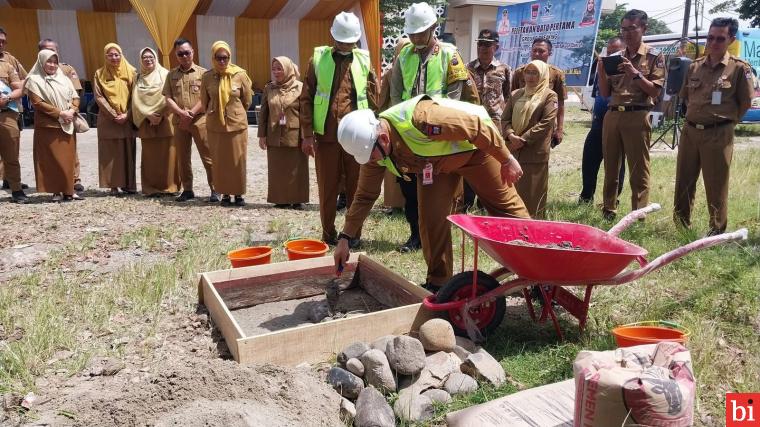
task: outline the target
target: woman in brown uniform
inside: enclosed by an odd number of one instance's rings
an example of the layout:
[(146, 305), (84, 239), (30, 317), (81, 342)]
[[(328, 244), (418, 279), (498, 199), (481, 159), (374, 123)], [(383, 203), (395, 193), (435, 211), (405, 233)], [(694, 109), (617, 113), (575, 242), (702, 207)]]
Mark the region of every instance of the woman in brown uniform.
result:
[(141, 139), (142, 146), (141, 157), (141, 181), (143, 194), (149, 197), (158, 197), (162, 195), (172, 195), (178, 191), (179, 181), (175, 148), (172, 142), (173, 130), (169, 116), (170, 112), (162, 92), (168, 71), (157, 62), (157, 54), (153, 49), (146, 47), (140, 52), (141, 70), (132, 93), (132, 121), (138, 129), (138, 135)]
[(551, 147), (551, 136), (556, 123), (558, 103), (557, 94), (549, 88), (549, 66), (541, 61), (533, 60), (525, 67), (524, 78), (526, 86), (513, 92), (507, 103), (502, 117), (503, 133), (508, 142), (508, 148), (518, 160), (523, 170), (523, 176), (516, 184), (516, 189), (533, 218), (544, 218), (548, 191), (548, 164)]
[(217, 191), (223, 194), (221, 206), (232, 206), (231, 194), (235, 196), (234, 205), (244, 206), (245, 202), (242, 196), (246, 191), (246, 164), (248, 131), (247, 110), (252, 100), (252, 83), (245, 70), (231, 63), (231, 49), (225, 41), (217, 41), (212, 46), (212, 60), (213, 68), (203, 75), (201, 85), (201, 102), (206, 113), (208, 138), (214, 166), (214, 184)]
[(60, 70), (57, 53), (47, 49), (39, 51), (37, 61), (26, 79), (25, 90), (33, 105), (35, 113), (34, 120), (33, 153), (37, 191), (53, 193), (53, 201), (72, 201), (76, 195), (74, 191), (74, 170), (76, 149), (74, 135), (74, 120), (80, 100), (69, 78)]
[(279, 208), (291, 207), (295, 209), (303, 209), (303, 204), (309, 201), (309, 185), (308, 158), (299, 148), (300, 134), (300, 104), (299, 99), (303, 85), (297, 68), (289, 58), (281, 56), (273, 59), (271, 67), (273, 81), (267, 84), (264, 89), (260, 114), (261, 123), (258, 128), (259, 145), (263, 150), (267, 150), (268, 172), (268, 190), (267, 201)]
[(101, 188), (110, 188), (112, 196), (119, 194), (119, 189), (128, 194), (136, 193), (135, 163), (136, 159), (136, 144), (129, 117), (131, 89), (137, 76), (135, 70), (123, 56), (121, 47), (113, 42), (104, 46), (105, 60), (104, 66), (96, 71), (93, 81), (94, 96), (99, 108), (97, 123), (98, 143), (99, 183)]

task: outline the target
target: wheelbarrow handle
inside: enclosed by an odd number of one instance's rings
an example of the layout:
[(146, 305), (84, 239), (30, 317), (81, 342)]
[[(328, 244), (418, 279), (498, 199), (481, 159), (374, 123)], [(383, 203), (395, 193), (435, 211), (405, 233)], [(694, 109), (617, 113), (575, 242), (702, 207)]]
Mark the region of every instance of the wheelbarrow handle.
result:
[(620, 274), (609, 281), (601, 284), (606, 285), (614, 285), (626, 283), (633, 281), (682, 257), (694, 251), (703, 249), (718, 245), (735, 241), (747, 240), (748, 236), (748, 231), (745, 227), (736, 231), (719, 235), (707, 237), (697, 240), (686, 245), (672, 250), (658, 257), (641, 268), (625, 272)]
[(650, 213), (661, 210), (661, 205), (657, 203), (652, 203), (645, 207), (631, 212), (625, 216), (615, 225), (610, 229), (607, 233), (613, 236), (617, 236), (630, 226), (636, 221), (644, 218)]

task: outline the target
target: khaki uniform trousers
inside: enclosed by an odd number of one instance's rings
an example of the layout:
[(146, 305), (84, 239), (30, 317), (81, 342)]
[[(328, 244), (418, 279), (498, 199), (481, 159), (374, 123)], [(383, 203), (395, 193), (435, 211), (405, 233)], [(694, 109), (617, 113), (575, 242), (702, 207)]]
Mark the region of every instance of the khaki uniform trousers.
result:
[[(350, 207), (357, 188), (360, 165), (342, 148), (338, 142), (331, 141), (327, 142), (316, 140), (315, 145), (315, 165), (318, 187), (320, 211), (320, 218), (322, 226), (322, 241), (334, 241), (337, 237), (337, 231), (335, 226), (336, 208), (336, 202), (340, 187), (341, 175), (345, 175), (345, 185), (348, 210)], [(362, 233), (358, 232), (355, 238), (359, 238)]]
[(517, 192), (525, 204), (532, 218), (539, 219), (545, 218), (545, 214), (548, 192), (549, 175), (548, 170), (549, 166), (548, 162), (526, 163), (520, 163), (523, 171), (523, 176), (515, 185)]
[(709, 216), (710, 232), (725, 232), (727, 225), (727, 208), (729, 185), (729, 174), (733, 151), (734, 125), (730, 124), (715, 128), (699, 130), (685, 123), (678, 148), (674, 202), (674, 219), (687, 227), (691, 225), (691, 214), (695, 197), (697, 180), (702, 171)]
[(434, 175), (432, 184), (423, 185), (421, 179), (417, 180), (420, 233), (423, 253), (427, 266), (427, 282), (440, 287), (450, 279), (453, 273), (453, 253), (451, 235), (451, 226), (446, 217), (452, 212), (453, 197), (463, 178), (469, 182), (486, 210), (493, 216), (508, 216), (528, 218), (529, 214), (514, 187), (506, 187), (493, 184), (501, 181), (501, 165), (496, 159), (477, 149), (464, 165), (451, 173), (442, 173)]
[(178, 125), (174, 127), (174, 132), (173, 141), (176, 150), (178, 170), (183, 190), (188, 191), (193, 191), (192, 147), (194, 141), (205, 170), (207, 178), (207, 182), (211, 191), (214, 191), (213, 180), (211, 151), (209, 147), (205, 125), (199, 126), (193, 123), (188, 130), (180, 129)]
[(12, 191), (17, 191), (21, 190), (21, 172), (19, 159), (20, 137), (20, 133), (17, 120), (18, 113), (11, 111), (0, 112), (0, 157), (4, 166), (3, 173), (3, 178), (9, 182)]
[(74, 169), (74, 182), (76, 183), (81, 181), (80, 176), (80, 162), (78, 154), (77, 139), (77, 134), (75, 133), (73, 134), (74, 138), (74, 158), (75, 162)]
[(603, 150), (604, 164), (603, 211), (607, 212), (616, 213), (617, 205), (620, 166), (624, 157), (627, 161), (630, 174), (629, 180), (632, 194), (631, 199), (632, 210), (639, 209), (647, 206), (649, 202), (650, 170), (649, 144), (651, 133), (651, 126), (648, 116), (648, 110), (623, 112), (617, 111), (609, 111), (605, 116), (603, 127)]

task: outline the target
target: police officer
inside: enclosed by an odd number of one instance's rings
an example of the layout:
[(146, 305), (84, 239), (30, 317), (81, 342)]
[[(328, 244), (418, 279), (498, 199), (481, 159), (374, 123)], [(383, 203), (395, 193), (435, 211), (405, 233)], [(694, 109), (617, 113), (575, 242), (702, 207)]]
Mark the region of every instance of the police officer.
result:
[[(437, 15), (429, 3), (421, 2), (412, 4), (405, 12), (404, 32), (408, 35), (411, 42), (402, 48), (391, 70), (391, 87), (390, 92), (391, 106), (421, 94), (425, 94), (433, 98), (444, 97), (479, 104), (479, 97), (473, 81), (469, 76), (465, 64), (455, 46), (438, 40), (435, 36), (437, 25)], [(405, 175), (407, 180), (399, 182), (405, 199), (405, 215), (410, 227), (410, 237), (398, 250), (404, 252), (419, 249), (420, 245), (416, 175), (410, 173)]]
[(496, 216), (528, 217), (528, 211), (512, 185), (521, 177), (522, 171), (518, 162), (509, 152), (498, 130), (483, 107), (447, 99), (432, 99), (425, 95), (420, 95), (382, 112), (379, 121), (370, 110), (360, 110), (347, 115), (340, 123), (338, 137), (340, 144), (362, 164), (359, 186), (353, 203), (346, 216), (346, 221), (334, 254), (336, 265), (346, 263), (349, 252), (349, 242), (357, 233), (379, 195), (381, 183), (386, 168), (399, 177), (409, 172), (418, 174), (417, 188), (419, 197), (420, 223), (423, 254), (428, 267), (425, 288), (434, 292), (452, 276), (453, 260), (450, 225), (446, 219), (451, 210), (455, 192), (463, 176), (470, 182), (489, 214)]
[(502, 63), (494, 56), (499, 47), (499, 37), (497, 33), (489, 29), (485, 29), (479, 32), (477, 40), (477, 58), (466, 65), (472, 75), (478, 92), (480, 96), (480, 104), (484, 106), (497, 128), (501, 129), (501, 117), (507, 100), (510, 96), (510, 79), (511, 71), (508, 65)]
[[(27, 77), (27, 72), (17, 58), (16, 58), (4, 49), (7, 42), (7, 34), (4, 29), (0, 27), (0, 63), (7, 63), (11, 68), (4, 68), (7, 70), (13, 69), (20, 80), (23, 88), (23, 80)], [(11, 182), (13, 178), (7, 177), (5, 173), (5, 159), (0, 162), (0, 175), (3, 179), (2, 186), (3, 189), (12, 189)], [(21, 126), (23, 123), (20, 114), (16, 114), (17, 118), (16, 132), (20, 134)], [(20, 99), (16, 102), (18, 113), (23, 113), (23, 106)], [(17, 143), (15, 158), (19, 157), (18, 151), (19, 147)], [(21, 189), (27, 189), (28, 185), (21, 183)], [(8, 79), (10, 76), (6, 74), (5, 78)]]
[(753, 93), (752, 72), (748, 63), (728, 53), (728, 46), (736, 39), (738, 20), (731, 18), (716, 18), (711, 23), (706, 41), (707, 55), (698, 59), (690, 65), (680, 95), (687, 105), (686, 121), (678, 148), (674, 206), (674, 218), (677, 223), (688, 227), (691, 223), (691, 212), (694, 201), (697, 179), (702, 171), (709, 215), (709, 235), (724, 233), (727, 226), (727, 207), (729, 174), (733, 151), (734, 128), (750, 107)]
[(626, 49), (622, 52), (622, 62), (618, 67), (618, 74), (607, 76), (601, 57), (597, 65), (599, 92), (604, 97), (611, 96), (607, 113), (603, 125), (603, 151), (605, 175), (603, 193), (603, 214), (607, 220), (615, 218), (617, 210), (617, 195), (620, 166), (625, 155), (630, 173), (631, 203), (634, 210), (647, 206), (650, 186), (649, 180), (650, 174), (649, 143), (651, 132), (649, 113), (659, 97), (664, 81), (664, 56), (641, 41), (646, 31), (648, 15), (644, 11), (632, 9), (623, 16), (620, 29)]
[(174, 131), (173, 141), (177, 151), (177, 159), (182, 191), (175, 201), (182, 202), (194, 199), (192, 161), (192, 145), (194, 141), (206, 173), (207, 181), (210, 190), (209, 203), (219, 202), (219, 196), (213, 185), (213, 177), (211, 152), (207, 138), (206, 119), (201, 103), (200, 94), (200, 88), (203, 74), (208, 70), (194, 63), (194, 50), (191, 42), (184, 38), (179, 38), (174, 43), (174, 52), (179, 65), (170, 71), (166, 79), (162, 93), (166, 99), (167, 105), (174, 113), (173, 117)]
[[(564, 101), (567, 97), (567, 92), (564, 72), (556, 66), (547, 63), (552, 53), (553, 47), (552, 42), (545, 38), (537, 38), (532, 42), (531, 49), (531, 60), (539, 60), (548, 64), (550, 68), (549, 81), (549, 86), (557, 95), (558, 99), (557, 126), (554, 131), (552, 137), (552, 147), (557, 145), (562, 142), (564, 125)], [(526, 64), (517, 68), (514, 73), (511, 84), (512, 91), (525, 87), (523, 74)]]
[[(69, 78), (74, 88), (80, 96), (81, 99), (83, 89), (78, 74), (72, 65), (62, 62), (58, 66), (65, 76)], [(74, 190), (77, 192), (81, 192), (85, 190), (81, 183), (80, 174), (80, 163), (77, 150), (76, 149), (76, 133), (75, 136), (75, 157), (74, 180)], [(48, 49), (58, 53), (58, 44), (54, 39), (47, 38), (42, 40), (38, 44), (38, 50)], [(72, 197), (77, 198), (81, 197), (75, 193)]]
[[(334, 46), (317, 46), (309, 63), (300, 99), (301, 127), (303, 137), (302, 146), (304, 153), (315, 157), (315, 161), (319, 198), (323, 240), (334, 245), (337, 241), (337, 231), (334, 224), (336, 213), (336, 203), (342, 171), (346, 176), (347, 208), (352, 204), (359, 175), (359, 165), (337, 142), (338, 121), (355, 109), (376, 109), (377, 78), (371, 68), (368, 51), (355, 47), (361, 35), (359, 19), (352, 13), (342, 12), (335, 17), (330, 31), (334, 42)], [(358, 247), (360, 235), (357, 230), (350, 245)]]

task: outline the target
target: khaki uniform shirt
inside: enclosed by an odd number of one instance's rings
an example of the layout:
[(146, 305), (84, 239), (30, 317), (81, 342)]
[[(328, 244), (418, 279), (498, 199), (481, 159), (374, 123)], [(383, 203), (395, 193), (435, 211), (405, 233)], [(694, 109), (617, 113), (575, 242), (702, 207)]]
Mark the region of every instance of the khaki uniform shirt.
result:
[[(46, 102), (36, 95), (30, 92), (28, 94), (30, 101), (34, 108), (34, 128), (61, 128), (61, 124), (58, 120), (61, 110), (57, 107)], [(78, 109), (80, 102), (79, 98), (74, 98), (72, 101), (72, 106), (74, 109)]]
[(511, 70), (508, 66), (495, 59), (485, 68), (481, 66), (480, 62), (476, 59), (467, 64), (467, 66), (473, 77), (478, 92), (480, 96), (480, 103), (486, 109), (493, 120), (498, 124), (500, 120), (506, 104), (506, 100), (510, 98), (510, 78)]
[[(499, 132), (494, 126), (486, 125), (480, 117), (459, 110), (439, 105), (433, 100), (423, 100), (418, 103), (412, 116), (412, 124), (433, 141), (456, 141), (467, 140), (477, 147), (477, 149), (489, 154), (501, 163), (507, 162), (510, 153)], [(346, 217), (343, 232), (350, 236), (356, 236), (364, 220), (368, 215), (375, 201), (379, 195), (386, 168), (375, 163), (369, 162), (361, 167), (357, 190), (349, 213)], [(392, 147), (391, 157), (401, 173), (421, 173), (427, 162), (432, 164), (434, 174), (454, 172), (466, 164), (472, 156), (472, 152), (467, 152), (437, 157), (420, 157), (414, 154), (389, 122)]]
[[(350, 71), (350, 66), (353, 60), (353, 54), (343, 56), (334, 51), (332, 55), (335, 65), (329, 105), (324, 127), (324, 134), (317, 137), (319, 141), (328, 142), (337, 142), (337, 135), (338, 121), (344, 116), (357, 109), (357, 98)], [(314, 136), (313, 123), (313, 102), (317, 88), (317, 80), (313, 57), (309, 59), (308, 68), (300, 99), (300, 123), (302, 135), (306, 138)], [(376, 98), (378, 87), (376, 75), (373, 70), (370, 70), (367, 79), (367, 96), (369, 108), (377, 112)]]
[(1, 81), (10, 88), (12, 83), (18, 82), (22, 81), (18, 73), (14, 67), (9, 63), (4, 61), (0, 61), (0, 81)]
[(248, 128), (247, 110), (252, 101), (252, 83), (245, 72), (239, 72), (231, 77), (232, 92), (226, 106), (224, 106), (225, 123), (223, 124), (219, 118), (218, 112), (220, 107), (219, 102), (219, 75), (212, 69), (203, 74), (201, 81), (200, 97), (206, 116), (207, 131), (218, 132), (230, 132), (242, 130)]
[[(739, 122), (751, 103), (753, 92), (752, 72), (748, 63), (726, 52), (721, 61), (713, 66), (708, 61), (708, 56), (701, 57), (690, 65), (684, 85), (681, 90), (680, 95), (687, 104), (686, 118), (693, 123), (707, 125), (728, 120)], [(713, 105), (713, 92), (720, 92), (720, 101), (717, 105)]]
[[(611, 98), (609, 104), (611, 106), (637, 106), (652, 107), (656, 104), (657, 100), (650, 97), (640, 88), (638, 83), (625, 73), (622, 73), (617, 75), (609, 76), (608, 80), (610, 87)], [(627, 49), (623, 51), (623, 55), (630, 60), (635, 68), (642, 73), (645, 78), (661, 88), (664, 84), (665, 72), (664, 57), (661, 53), (657, 53), (645, 43), (641, 43), (640, 47), (634, 55), (629, 55)]]
[[(520, 163), (533, 163), (548, 162), (550, 156), (552, 133), (556, 125), (556, 117), (558, 109), (558, 95), (552, 91), (547, 91), (541, 103), (533, 113), (528, 123), (527, 128), (520, 136), (527, 141), (521, 149), (514, 151), (514, 155)], [(508, 101), (502, 117), (503, 133), (509, 147), (508, 135), (515, 133), (512, 126), (513, 103), (523, 95), (525, 89), (518, 89)]]
[[(27, 76), (27, 72), (24, 68), (22, 64), (12, 55), (6, 51), (2, 51), (0, 54), (0, 64), (4, 63), (9, 64), (11, 68), (15, 71), (17, 75), (20, 80), (24, 80)], [(17, 100), (19, 112), (23, 112), (23, 107), (21, 99)], [(8, 73), (6, 70), (6, 75)]]
[[(183, 70), (178, 66), (171, 70), (167, 76), (162, 93), (165, 96), (170, 98), (176, 103), (178, 107), (184, 110), (191, 110), (200, 100), (202, 76), (208, 70), (193, 63), (187, 71)], [(205, 114), (197, 114), (193, 119), (193, 123), (199, 126), (205, 124)], [(174, 115), (172, 121), (175, 125), (179, 125), (179, 117)]]
[(65, 63), (61, 63), (60, 68), (64, 75), (66, 75), (71, 81), (76, 91), (81, 91), (83, 88), (80, 80), (76, 71), (73, 66)]
[[(549, 67), (549, 86), (557, 95), (562, 97), (563, 100), (567, 98), (567, 90), (564, 72), (557, 67), (551, 64), (547, 64)], [(512, 77), (511, 88), (512, 91), (525, 87), (525, 84), (523, 75), (524, 69), (526, 65), (522, 65), (516, 69)]]
[[(264, 88), (259, 116), (260, 123), (258, 125), (258, 137), (266, 137), (267, 146), (274, 147), (298, 147), (300, 140), (300, 99), (296, 98), (289, 105), (281, 106), (284, 112), (285, 124), (281, 126), (279, 118), (270, 113), (269, 102), (277, 102), (274, 95), (280, 92), (272, 83), (268, 83)], [(302, 90), (303, 82), (296, 81), (292, 90), (300, 94)]]
[(127, 122), (123, 124), (117, 123), (112, 119), (118, 115), (102, 92), (103, 91), (97, 79), (93, 77), (92, 82), (94, 98), (99, 108), (97, 120), (97, 134), (99, 139), (113, 139), (134, 138), (134, 132), (132, 131), (131, 108), (131, 89), (130, 91), (129, 102), (126, 113), (128, 116)]
[[(448, 65), (446, 77), (447, 91), (446, 98), (453, 99), (475, 104), (479, 104), (480, 100), (474, 80), (468, 73), (466, 65), (457, 51), (451, 58)], [(425, 93), (427, 64), (434, 55), (438, 55), (442, 47), (440, 41), (436, 41), (436, 43), (424, 59), (421, 59), (419, 68), (415, 82), (411, 92), (411, 98)], [(403, 76), (399, 60), (395, 60), (391, 72), (391, 81), (390, 90), (391, 106), (401, 102), (404, 89)]]

